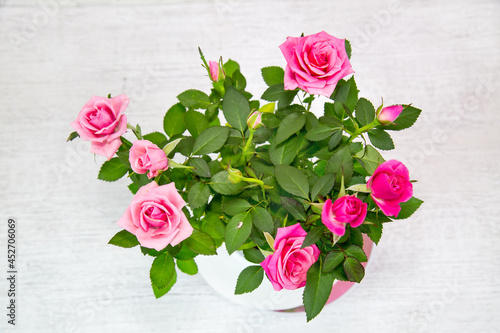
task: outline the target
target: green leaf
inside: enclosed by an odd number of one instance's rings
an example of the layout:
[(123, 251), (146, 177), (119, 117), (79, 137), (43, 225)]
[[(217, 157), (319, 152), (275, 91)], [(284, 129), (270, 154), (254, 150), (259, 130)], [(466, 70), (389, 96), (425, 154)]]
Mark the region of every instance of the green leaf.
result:
[(296, 200), (292, 198), (285, 197), (281, 197), (281, 203), (284, 209), (290, 213), (296, 220), (301, 221), (306, 221), (307, 217), (306, 213), (302, 204)]
[(184, 261), (182, 260), (178, 260), (176, 261), (178, 269), (181, 271), (186, 274), (191, 275), (196, 275), (198, 272), (198, 268), (196, 263), (193, 258), (189, 260)]
[(306, 247), (314, 244), (319, 240), (325, 229), (323, 226), (315, 227), (313, 226), (306, 236), (301, 247), (301, 248), (305, 248)]
[(226, 197), (224, 197), (222, 204), (222, 211), (228, 215), (232, 216), (245, 212), (252, 207), (246, 200), (238, 198), (230, 199)]
[(306, 134), (305, 138), (311, 141), (319, 141), (327, 138), (333, 134), (333, 133), (338, 131), (338, 129), (333, 128), (327, 125), (319, 125), (315, 127), (314, 127), (310, 130)]
[(139, 241), (138, 241), (136, 236), (126, 230), (123, 230), (114, 235), (108, 243), (109, 244), (125, 248), (131, 248), (136, 246), (139, 245)]
[(152, 283), (152, 288), (155, 296), (156, 298), (157, 299), (163, 296), (168, 293), (176, 282), (177, 278), (177, 274), (175, 270), (174, 269), (173, 277), (170, 281), (168, 285), (161, 289), (160, 289), (156, 286), (153, 284)]
[(360, 98), (357, 103), (356, 110), (356, 118), (360, 125), (364, 126), (370, 123), (374, 120), (375, 116), (375, 109), (371, 102), (364, 98)]
[(337, 151), (330, 159), (327, 164), (326, 169), (326, 173), (332, 173), (336, 174), (336, 178), (335, 182), (340, 183), (343, 174), (345, 183), (348, 183), (353, 173), (353, 159), (350, 153), (349, 148), (344, 146)]
[(213, 213), (212, 211), (208, 211), (202, 221), (201, 230), (202, 231), (208, 234), (215, 239), (223, 239), (225, 235), (225, 227), (226, 229), (225, 223), (220, 220), (219, 214)]
[(204, 255), (215, 255), (216, 253), (215, 245), (213, 239), (207, 234), (201, 231), (194, 229), (190, 237), (186, 239), (183, 243), (190, 249), (196, 253)]
[(358, 259), (351, 257), (347, 257), (343, 265), (344, 271), (346, 275), (349, 280), (350, 281), (359, 283), (363, 279), (365, 272), (364, 268), (361, 264)]
[(252, 291), (259, 287), (262, 282), (264, 276), (264, 272), (262, 266), (249, 266), (242, 271), (238, 277), (235, 292), (236, 295), (247, 293)]
[(177, 144), (176, 149), (179, 153), (187, 157), (191, 156), (193, 149), (194, 142), (194, 138), (190, 136), (186, 136), (188, 137), (183, 137), (181, 141)]
[(343, 131), (339, 129), (340, 130), (336, 130), (331, 137), (328, 144), (328, 148), (329, 150), (333, 150), (336, 146), (337, 147), (340, 142), (342, 138)]
[(229, 127), (214, 126), (208, 128), (201, 133), (196, 139), (193, 146), (193, 154), (198, 155), (203, 155), (215, 152), (223, 146), (227, 139), (229, 132)]
[(209, 188), (210, 187), (200, 182), (196, 182), (189, 190), (188, 195), (188, 202), (191, 209), (195, 209), (200, 207), (206, 204), (207, 203), (211, 193)]
[(305, 174), (296, 168), (286, 165), (277, 165), (275, 168), (275, 172), (278, 183), (284, 190), (292, 194), (305, 199), (308, 199), (309, 195), (309, 185), (308, 180)]
[(297, 136), (293, 136), (293, 137), (287, 140), (279, 145), (276, 144), (275, 140), (272, 141), (269, 150), (269, 155), (272, 162), (275, 165), (283, 164), (288, 165), (293, 162), (297, 154), (302, 138)]
[(379, 222), (376, 222), (371, 225), (369, 225), (369, 230), (371, 231), (367, 234), (372, 241), (376, 244), (379, 242), (382, 235), (383, 228), (383, 224)]
[(202, 132), (209, 127), (209, 125), (208, 121), (205, 116), (205, 115), (199, 112), (191, 110), (189, 110), (185, 113), (184, 118), (184, 122), (186, 126), (186, 127), (192, 136), (196, 139), (201, 132)]
[(271, 66), (267, 67), (261, 68), (262, 76), (267, 85), (270, 86), (278, 84), (283, 84), (284, 80), (284, 71), (281, 67), (275, 66)]
[(358, 90), (353, 76), (348, 80), (341, 80), (338, 82), (334, 92), (330, 98), (340, 105), (344, 104), (348, 106), (350, 110), (354, 110), (355, 107), (358, 100), (358, 94), (359, 90)]
[(75, 131), (74, 131), (71, 133), (70, 134), (67, 139), (66, 142), (71, 141), (77, 137), (79, 137), (79, 134)]
[(331, 190), (332, 189), (335, 182), (335, 174), (331, 173), (327, 173), (318, 179), (318, 180), (313, 187), (311, 191), (311, 199), (314, 201), (317, 195), (326, 196)]
[(384, 126), (385, 131), (386, 130), (397, 130), (395, 131), (406, 129), (410, 127), (415, 123), (419, 116), (421, 112), (421, 110), (411, 106), (405, 106), (402, 112), (399, 116), (394, 122), (395, 123), (390, 125)]
[(400, 204), (401, 210), (398, 215), (395, 219), (405, 219), (409, 217), (422, 205), (423, 201), (415, 197), (412, 197), (409, 201), (401, 203)]
[(151, 142), (161, 148), (163, 143), (167, 141), (167, 139), (165, 135), (159, 132), (153, 132), (143, 136), (143, 139)]
[(187, 108), (200, 109), (207, 109), (211, 104), (209, 96), (203, 92), (195, 89), (192, 89), (185, 91), (177, 96), (177, 97), (181, 104)]
[(218, 193), (225, 195), (235, 195), (239, 193), (241, 189), (245, 184), (245, 182), (236, 183), (236, 184), (230, 182), (228, 178), (228, 172), (224, 170), (214, 175), (211, 179), (210, 185), (212, 189)]
[(233, 73), (238, 70), (240, 69), (240, 67), (238, 63), (230, 59), (223, 65), (224, 72), (227, 76), (232, 77)]
[(98, 175), (98, 179), (110, 182), (116, 181), (125, 175), (128, 171), (128, 167), (121, 162), (119, 158), (115, 157), (106, 162), (102, 165)]
[(368, 135), (372, 144), (376, 147), (383, 150), (390, 150), (394, 149), (394, 145), (393, 141), (391, 137), (388, 133), (381, 129), (372, 129), (368, 131)]
[(278, 108), (280, 109), (284, 108), (292, 103), (298, 91), (299, 90), (284, 90), (284, 85), (281, 83), (270, 86), (264, 93), (261, 98), (270, 102), (274, 101), (278, 101)]
[(228, 87), (224, 97), (222, 108), (226, 121), (233, 127), (243, 131), (246, 129), (247, 125), (246, 121), (250, 113), (250, 107), (248, 102), (246, 98), (238, 91), (232, 87)]
[(356, 245), (350, 245), (345, 251), (348, 257), (353, 257), (357, 259), (361, 262), (365, 262), (367, 261), (367, 257), (365, 253), (362, 248)]
[(182, 245), (179, 252), (175, 255), (175, 258), (179, 260), (187, 260), (192, 259), (198, 255), (197, 253), (191, 250), (191, 249), (184, 245)]
[(350, 42), (346, 39), (345, 40), (345, 45), (346, 53), (349, 59), (351, 58), (351, 55), (352, 51)]
[(184, 122), (184, 115), (186, 111), (185, 107), (180, 103), (177, 103), (170, 108), (165, 115), (163, 124), (165, 133), (170, 137), (184, 133), (186, 129)]
[(369, 145), (367, 145), (364, 150), (362, 150), (355, 155), (356, 159), (358, 160), (369, 175), (372, 175), (376, 169), (380, 164), (384, 162), (384, 159), (376, 149)]
[(329, 272), (336, 268), (337, 266), (341, 264), (345, 257), (343, 253), (341, 251), (337, 250), (333, 250), (326, 255), (325, 260), (323, 266), (323, 272)]
[(246, 80), (239, 70), (237, 70), (233, 73), (232, 77), (233, 81), (233, 85), (237, 90), (241, 91), (245, 89), (246, 85)]
[(163, 252), (155, 258), (152, 264), (150, 271), (150, 277), (152, 285), (156, 286), (160, 290), (168, 286), (168, 285), (174, 277), (175, 271), (175, 266), (173, 258), (167, 252)]
[(205, 160), (201, 158), (194, 157), (189, 160), (189, 161), (188, 165), (194, 167), (193, 172), (202, 177), (211, 177), (211, 173), (208, 164)]
[(252, 263), (260, 264), (261, 262), (265, 260), (265, 256), (263, 255), (261, 251), (256, 248), (249, 248), (251, 249), (247, 249), (243, 250), (243, 254), (246, 260)]
[(251, 212), (253, 225), (258, 229), (263, 232), (267, 232), (271, 234), (274, 232), (274, 223), (271, 215), (267, 210), (262, 207), (255, 207)]
[(182, 138), (178, 138), (166, 144), (162, 149), (165, 153), (167, 156), (173, 151), (183, 138), (181, 137)]
[(308, 322), (319, 314), (325, 305), (330, 295), (333, 285), (334, 278), (332, 272), (326, 273), (322, 272), (322, 265), (321, 261), (318, 261), (311, 266), (307, 273), (307, 280), (303, 295), (303, 301)]
[(283, 119), (278, 129), (275, 139), (275, 143), (278, 145), (287, 139), (294, 134), (298, 132), (304, 127), (306, 119), (306, 115), (299, 113), (293, 113)]
[(363, 246), (364, 241), (363, 239), (363, 235), (359, 228), (350, 228), (350, 234), (349, 236), (351, 244), (357, 245), (362, 248)]
[(252, 217), (250, 212), (246, 212), (235, 215), (229, 222), (226, 228), (225, 238), (226, 246), (228, 253), (231, 254), (239, 248), (243, 244), (246, 242), (251, 233), (252, 227)]

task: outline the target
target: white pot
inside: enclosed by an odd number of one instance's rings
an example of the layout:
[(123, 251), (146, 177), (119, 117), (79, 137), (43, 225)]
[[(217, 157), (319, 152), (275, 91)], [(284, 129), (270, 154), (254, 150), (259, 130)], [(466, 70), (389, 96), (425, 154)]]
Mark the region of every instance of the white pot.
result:
[[(268, 310), (288, 310), (295, 309), (300, 311), (302, 308), (302, 296), (304, 287), (294, 290), (287, 290), (275, 291), (267, 277), (264, 277), (262, 284), (253, 292), (240, 295), (234, 295), (237, 279), (242, 270), (249, 266), (257, 264), (248, 262), (244, 257), (241, 251), (237, 251), (231, 255), (229, 255), (224, 245), (217, 249), (217, 256), (197, 256), (196, 260), (200, 273), (208, 284), (216, 291), (224, 297), (235, 303), (259, 309)], [(335, 281), (328, 303), (337, 299), (348, 291), (355, 283), (348, 282)], [(373, 242), (363, 234), (365, 244), (363, 248), (368, 258), (370, 258), (373, 246)], [(362, 264), (366, 267), (366, 262)]]

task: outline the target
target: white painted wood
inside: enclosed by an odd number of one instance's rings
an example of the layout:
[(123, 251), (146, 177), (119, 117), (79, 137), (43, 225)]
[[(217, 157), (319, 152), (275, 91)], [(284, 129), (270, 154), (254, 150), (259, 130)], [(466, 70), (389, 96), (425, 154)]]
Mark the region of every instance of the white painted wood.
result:
[[(499, 2), (494, 0), (466, 1), (326, 1), (169, 1), (165, 2), (111, 1), (96, 7), (97, 1), (72, 0), (67, 6), (43, 7), (52, 1), (0, 1), (0, 201), (1, 205), (0, 244), (6, 244), (6, 217), (15, 217), (19, 224), (19, 272), (18, 325), (14, 330), (6, 325), (6, 279), (0, 280), (0, 332), (275, 332), (499, 332), (500, 263), (499, 146), (500, 37)], [(115, 223), (130, 202), (126, 179), (110, 185), (95, 179), (102, 159), (94, 162), (86, 142), (65, 143), (71, 122), (91, 95), (128, 93), (132, 100), (127, 114), (131, 123), (140, 123), (146, 132), (161, 128), (162, 117), (179, 92), (191, 87), (208, 90), (209, 82), (200, 64), (196, 47), (201, 46), (208, 59), (233, 58), (240, 62), (250, 90), (258, 95), (266, 88), (260, 77), (260, 67), (285, 64), (277, 46), (289, 35), (310, 34), (321, 30), (350, 39), (354, 48), (352, 62), (361, 94), (377, 103), (383, 97), (386, 104), (408, 102), (425, 110), (415, 128), (394, 135), (397, 149), (384, 155), (404, 161), (410, 168), (412, 177), (420, 181), (415, 185), (415, 195), (427, 201), (419, 213), (408, 221), (388, 225), (364, 281), (344, 298), (326, 307), (321, 315), (306, 326), (304, 313), (259, 312), (230, 303), (213, 292), (200, 277), (180, 276), (177, 284), (168, 296), (155, 301), (148, 282), (149, 260), (135, 250), (122, 250), (105, 244), (118, 229)], [(6, 259), (2, 252), (1, 268), (5, 271)]]

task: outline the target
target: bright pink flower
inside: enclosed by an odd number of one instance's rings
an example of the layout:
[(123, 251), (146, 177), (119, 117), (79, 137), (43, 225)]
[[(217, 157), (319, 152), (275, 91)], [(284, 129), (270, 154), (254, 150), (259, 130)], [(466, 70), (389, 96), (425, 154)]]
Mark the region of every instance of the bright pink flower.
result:
[(120, 136), (126, 132), (127, 128), (127, 118), (123, 113), (129, 102), (129, 98), (123, 94), (112, 98), (94, 96), (87, 102), (78, 115), (77, 119), (71, 123), (72, 126), (83, 140), (91, 142), (90, 152), (105, 156), (109, 161), (121, 145)]
[(168, 159), (164, 151), (158, 147), (158, 146), (147, 140), (136, 140), (130, 149), (129, 156), (129, 160), (132, 170), (139, 174), (143, 174), (149, 171), (148, 176), (149, 179), (156, 177), (160, 171), (168, 170)]
[(336, 38), (323, 31), (315, 34), (303, 37), (288, 37), (286, 41), (280, 46), (280, 48), (287, 62), (284, 79), (284, 88), (287, 90), (293, 90), (298, 87), (303, 90), (311, 94), (318, 94), (330, 97), (334, 90), (338, 81), (347, 75), (353, 73), (345, 48), (345, 40)]
[(264, 261), (260, 264), (263, 268), (272, 284), (273, 288), (277, 291), (283, 289), (293, 290), (305, 286), (308, 269), (319, 259), (320, 251), (316, 245), (312, 245), (301, 249), (306, 233), (299, 223), (294, 225), (278, 229), (274, 244), (275, 252), (271, 255), (267, 256)]
[(160, 251), (170, 244), (174, 246), (189, 237), (192, 233), (193, 229), (182, 210), (186, 203), (177, 191), (173, 182), (165, 185), (159, 186), (155, 181), (141, 187), (135, 195), (131, 203), (123, 215), (118, 222), (118, 225), (136, 236), (142, 246)]
[(217, 62), (213, 61), (209, 61), (210, 78), (214, 81), (217, 82), (219, 78), (219, 65)]
[(247, 120), (247, 124), (249, 128), (256, 129), (260, 128), (262, 125), (262, 113), (258, 111), (254, 111), (248, 118)]
[(381, 124), (386, 125), (393, 123), (399, 116), (403, 110), (403, 106), (401, 105), (393, 105), (395, 106), (391, 106), (383, 108), (377, 116), (377, 118), (380, 122)]
[(322, 214), (322, 223), (333, 233), (339, 236), (343, 236), (345, 232), (345, 225), (348, 224), (354, 228), (362, 224), (367, 214), (367, 203), (364, 203), (359, 199), (354, 196), (349, 196), (348, 195), (338, 198), (334, 203), (329, 198), (324, 204)]
[(409, 177), (409, 172), (405, 165), (396, 160), (389, 160), (379, 165), (367, 183), (367, 187), (371, 192), (372, 198), (385, 215), (397, 217), (401, 209), (399, 203), (408, 201), (413, 195), (413, 187)]

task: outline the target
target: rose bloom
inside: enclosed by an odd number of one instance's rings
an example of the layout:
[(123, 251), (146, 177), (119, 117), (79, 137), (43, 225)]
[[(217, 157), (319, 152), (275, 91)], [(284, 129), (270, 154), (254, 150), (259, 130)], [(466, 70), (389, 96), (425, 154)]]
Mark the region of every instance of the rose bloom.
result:
[(329, 198), (324, 204), (322, 212), (322, 222), (330, 231), (336, 235), (341, 236), (345, 235), (345, 225), (348, 224), (354, 228), (362, 224), (367, 214), (367, 203), (362, 202), (362, 201), (354, 196), (347, 196), (349, 195), (338, 198), (334, 203)]
[(320, 251), (316, 245), (312, 245), (301, 249), (306, 233), (300, 224), (296, 224), (291, 226), (278, 229), (274, 244), (275, 252), (271, 255), (267, 256), (264, 261), (260, 264), (263, 268), (272, 284), (273, 288), (277, 291), (284, 289), (293, 290), (305, 286), (308, 269), (319, 259)]
[(385, 215), (397, 217), (401, 209), (399, 203), (408, 201), (413, 195), (413, 187), (409, 177), (409, 172), (405, 165), (396, 160), (389, 160), (379, 165), (367, 183), (367, 187), (371, 192), (371, 196), (377, 205)]
[(91, 141), (90, 152), (105, 156), (109, 161), (121, 145), (120, 136), (126, 132), (127, 128), (127, 118), (123, 113), (129, 103), (129, 98), (123, 94), (112, 98), (94, 96), (87, 102), (78, 115), (77, 119), (71, 123), (72, 126), (82, 139), (86, 141)]
[(248, 127), (255, 130), (259, 128), (263, 125), (262, 122), (262, 113), (258, 111), (255, 111), (248, 117), (247, 122)]
[(380, 122), (383, 125), (387, 125), (393, 123), (399, 116), (403, 110), (403, 106), (401, 105), (393, 105), (395, 106), (384, 107), (377, 116), (377, 118)]
[(192, 233), (193, 229), (182, 210), (186, 203), (176, 189), (174, 183), (159, 186), (155, 181), (141, 187), (136, 194), (128, 208), (118, 222), (118, 225), (136, 236), (142, 246), (160, 251), (170, 244), (174, 246), (189, 237)]
[(287, 62), (284, 79), (284, 89), (289, 90), (293, 90), (298, 87), (303, 90), (311, 94), (318, 94), (330, 97), (334, 90), (338, 81), (347, 75), (353, 73), (345, 48), (345, 40), (336, 38), (323, 31), (315, 34), (303, 37), (288, 37), (286, 41), (280, 47), (280, 48)]
[(158, 146), (147, 140), (136, 140), (133, 144), (129, 152), (129, 160), (132, 170), (140, 175), (148, 172), (148, 178), (155, 178), (160, 172), (168, 169), (168, 159), (164, 151), (158, 147)]

